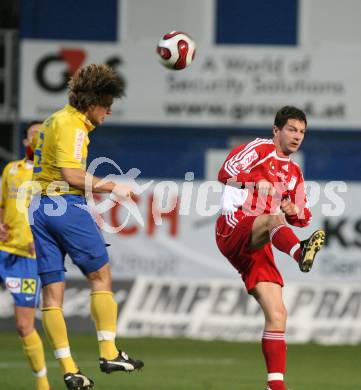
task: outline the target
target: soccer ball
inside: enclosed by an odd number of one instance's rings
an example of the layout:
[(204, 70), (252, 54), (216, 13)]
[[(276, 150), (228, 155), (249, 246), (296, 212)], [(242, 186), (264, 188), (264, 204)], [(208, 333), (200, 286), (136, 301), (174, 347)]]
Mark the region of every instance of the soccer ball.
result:
[(161, 38), (158, 44), (157, 48), (157, 52), (160, 57), (161, 64), (170, 69), (175, 70), (179, 70), (183, 69), (191, 64), (194, 58), (196, 49), (195, 44), (191, 37), (185, 33), (176, 31), (172, 31)]

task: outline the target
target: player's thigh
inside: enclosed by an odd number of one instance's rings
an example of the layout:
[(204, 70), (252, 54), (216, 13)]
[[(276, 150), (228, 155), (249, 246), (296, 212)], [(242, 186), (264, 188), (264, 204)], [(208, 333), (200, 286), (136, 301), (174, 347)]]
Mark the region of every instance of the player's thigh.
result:
[[(34, 223), (31, 227), (35, 245), (37, 260), (38, 273), (41, 275), (46, 274), (65, 271), (64, 265), (65, 251), (61, 244), (50, 228), (50, 221), (56, 217), (47, 215), (45, 211), (45, 199), (41, 198), (41, 206), (33, 213)], [(54, 280), (43, 280), (47, 283)]]
[(284, 219), (281, 215), (267, 214), (263, 214), (256, 217), (253, 224), (252, 229), (251, 235), (249, 243), (249, 248), (252, 249), (260, 248), (268, 242), (269, 242), (269, 232), (273, 227), (284, 223)]
[(253, 250), (248, 249), (241, 253), (241, 257), (243, 261), (240, 265), (239, 271), (245, 284), (246, 288), (249, 293), (261, 282), (270, 282), (282, 286), (284, 285), (282, 276), (279, 271), (275, 263), (271, 245), (270, 242), (261, 248)]
[(62, 307), (63, 305), (64, 294), (65, 288), (65, 282), (63, 281), (59, 281), (55, 282), (54, 280), (54, 282), (46, 284), (43, 288), (43, 306), (44, 308), (53, 307)]
[(260, 305), (264, 313), (267, 320), (276, 320), (274, 319), (284, 321), (287, 314), (283, 299), (282, 288), (279, 284), (271, 282), (260, 282), (252, 289), (251, 293), (255, 298)]
[[(253, 224), (256, 217), (252, 216), (240, 217), (236, 218), (233, 216), (225, 215), (221, 215), (217, 218), (215, 233), (217, 246), (221, 252), (228, 260), (232, 262), (232, 259), (241, 259), (243, 253), (247, 248), (249, 242)], [(238, 267), (233, 264), (236, 268)]]

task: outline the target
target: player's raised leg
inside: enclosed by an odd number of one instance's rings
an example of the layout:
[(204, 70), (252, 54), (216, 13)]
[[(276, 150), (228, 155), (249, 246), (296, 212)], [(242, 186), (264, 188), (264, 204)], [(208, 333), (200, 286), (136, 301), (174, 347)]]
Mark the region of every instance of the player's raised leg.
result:
[(285, 224), (284, 216), (280, 215), (264, 214), (257, 217), (255, 220), (252, 231), (252, 236), (250, 244), (250, 248), (259, 248), (269, 241), (279, 250), (289, 255), (297, 261), (302, 272), (308, 272), (311, 270), (316, 254), (323, 246), (325, 239), (325, 234), (323, 230), (315, 230), (308, 239), (301, 241), (295, 234), (292, 229)]
[(123, 351), (118, 350), (115, 341), (117, 317), (117, 304), (114, 299), (111, 289), (111, 275), (109, 263), (107, 263), (97, 271), (89, 273), (87, 276), (91, 284), (92, 293), (91, 294), (91, 314), (96, 326), (100, 357), (99, 361), (101, 371), (108, 373), (115, 371), (123, 371), (130, 372), (141, 368), (145, 365), (141, 360), (137, 360), (130, 357)]
[(262, 349), (268, 373), (267, 381), (268, 389), (273, 390), (286, 390), (284, 382), (284, 377), (286, 369), (286, 351), (285, 332), (287, 313), (282, 296), (282, 287), (278, 284), (267, 282), (259, 282), (251, 292), (260, 305), (265, 315), (265, 326), (262, 341)]

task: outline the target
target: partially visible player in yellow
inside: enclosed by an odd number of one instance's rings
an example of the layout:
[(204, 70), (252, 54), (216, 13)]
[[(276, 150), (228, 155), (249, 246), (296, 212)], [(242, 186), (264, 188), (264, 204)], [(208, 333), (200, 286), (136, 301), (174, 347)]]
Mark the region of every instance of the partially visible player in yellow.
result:
[(111, 194), (111, 198), (121, 201), (130, 201), (133, 190), (128, 184), (105, 181), (87, 172), (86, 167), (88, 152), (89, 134), (97, 125), (101, 125), (112, 112), (111, 107), (114, 99), (124, 95), (124, 82), (114, 70), (105, 64), (89, 64), (77, 70), (69, 81), (68, 104), (45, 120), (40, 132), (35, 151), (33, 179), (39, 192), (32, 200), (29, 210), (30, 221), (37, 253), (38, 269), (42, 284), (43, 308), (43, 326), (55, 355), (63, 372), (65, 385), (70, 390), (86, 390), (94, 387), (94, 382), (81, 372), (72, 356), (62, 309), (65, 289), (65, 273), (64, 260), (66, 253), (88, 280), (91, 288), (90, 305), (91, 313), (97, 332), (99, 351), (99, 367), (102, 372), (109, 373), (118, 371), (131, 372), (142, 368), (144, 364), (141, 360), (133, 359), (116, 345), (117, 303), (114, 299), (112, 289), (112, 278), (106, 244), (92, 216), (88, 210), (85, 194), (86, 190)]
[(33, 239), (30, 227), (27, 221), (27, 209), (23, 207), (22, 209), (16, 206), (29, 202), (26, 198), (31, 194), (30, 185), (28, 191), (22, 189), (25, 183), (32, 180), (33, 168), (33, 153), (30, 144), (34, 134), (38, 132), (41, 126), (39, 122), (32, 122), (25, 131), (23, 144), (26, 148), (26, 155), (24, 159), (8, 163), (2, 172), (2, 190), (0, 208), (0, 281), (4, 282), (7, 289), (13, 296), (15, 304), (15, 311), (16, 327), (21, 339), (24, 351), (36, 379), (36, 390), (50, 390), (44, 356), (43, 345), (38, 333), (34, 327), (36, 308), (38, 304), (41, 289), (40, 282), (37, 272), (37, 264)]

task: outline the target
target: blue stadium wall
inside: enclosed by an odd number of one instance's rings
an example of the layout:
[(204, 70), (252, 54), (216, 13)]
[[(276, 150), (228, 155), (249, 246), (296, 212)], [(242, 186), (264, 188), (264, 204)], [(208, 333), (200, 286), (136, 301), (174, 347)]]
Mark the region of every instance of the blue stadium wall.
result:
[[(135, 167), (141, 169), (143, 178), (184, 178), (184, 172), (193, 171), (196, 179), (203, 179), (205, 171), (205, 151), (210, 148), (228, 148), (231, 139), (238, 136), (247, 137), (271, 137), (271, 122), (269, 129), (261, 128), (257, 129), (244, 127), (239, 129), (215, 128), (120, 126), (104, 126), (96, 130), (91, 136), (90, 159), (100, 156), (106, 156), (113, 159), (125, 170)], [(94, 0), (61, 1), (37, 0), (23, 0), (21, 8), (21, 38), (43, 39), (112, 42), (117, 40), (119, 26), (117, 18), (118, 0), (106, 0), (106, 6), (101, 6)], [(217, 0), (215, 44), (283, 45), (297, 46), (298, 42), (297, 30), (298, 12), (298, 0), (290, 0), (256, 1), (250, 2), (235, 0)], [(304, 142), (303, 149), (305, 160), (305, 175), (308, 180), (338, 180), (361, 181), (361, 159), (360, 155), (361, 137), (361, 123), (358, 131), (350, 131), (346, 129), (331, 130), (323, 129), (313, 130), (310, 123), (310, 129)], [(103, 20), (107, 20), (107, 28), (96, 28)], [(99, 175), (108, 173), (99, 171)]]

